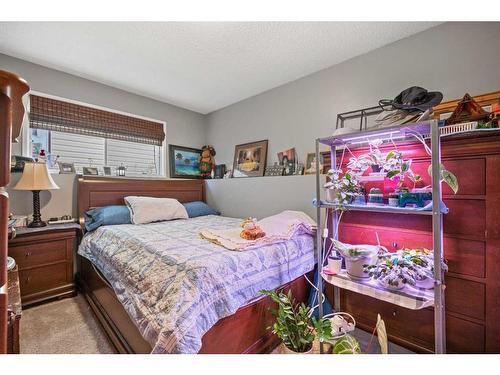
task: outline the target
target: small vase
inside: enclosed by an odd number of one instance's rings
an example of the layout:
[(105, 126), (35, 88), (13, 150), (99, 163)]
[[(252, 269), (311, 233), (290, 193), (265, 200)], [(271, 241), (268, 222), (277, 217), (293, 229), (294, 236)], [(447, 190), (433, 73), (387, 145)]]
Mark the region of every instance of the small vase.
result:
[(297, 355), (304, 354), (312, 354), (313, 350), (313, 349), (312, 345), (311, 347), (308, 351), (304, 352), (296, 352), (290, 349), (284, 344), (282, 342), (281, 347), (281, 351), (280, 349), (281, 354), (299, 354)]

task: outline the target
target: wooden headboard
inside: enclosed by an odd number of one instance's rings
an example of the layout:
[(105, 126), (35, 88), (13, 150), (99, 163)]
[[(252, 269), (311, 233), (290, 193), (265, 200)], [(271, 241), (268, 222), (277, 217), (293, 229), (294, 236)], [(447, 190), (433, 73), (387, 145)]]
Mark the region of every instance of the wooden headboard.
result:
[(85, 176), (79, 178), (78, 185), (78, 211), (80, 223), (83, 224), (83, 213), (90, 209), (110, 205), (124, 205), (124, 197), (131, 195), (135, 195), (168, 198), (174, 198), (180, 201), (181, 203), (193, 201), (205, 201), (205, 185), (203, 180), (182, 180), (160, 179), (145, 179), (113, 178), (93, 177)]

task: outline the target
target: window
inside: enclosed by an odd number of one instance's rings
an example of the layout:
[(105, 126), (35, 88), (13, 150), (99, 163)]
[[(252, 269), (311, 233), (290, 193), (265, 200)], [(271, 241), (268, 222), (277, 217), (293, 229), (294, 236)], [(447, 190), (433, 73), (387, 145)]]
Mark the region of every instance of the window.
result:
[(56, 159), (61, 162), (73, 163), (77, 173), (83, 173), (83, 167), (97, 167), (100, 175), (104, 175), (104, 167), (111, 167), (111, 175), (116, 175), (116, 168), (120, 166), (126, 166), (126, 176), (164, 176), (163, 147), (165, 136), (163, 123), (111, 111), (89, 105), (85, 105), (32, 94), (30, 98), (30, 110), (29, 115), (32, 157), (37, 157), (43, 148), (52, 163)]
[(134, 177), (149, 176), (164, 176), (161, 160), (162, 147), (153, 145), (77, 134), (39, 129), (31, 129), (32, 151), (32, 156), (36, 158), (42, 148), (52, 158), (59, 156), (58, 161), (74, 164), (77, 173), (81, 174), (84, 166), (97, 167), (100, 175), (104, 175), (103, 166), (111, 167), (114, 176), (117, 167), (123, 165), (127, 168), (126, 175)]

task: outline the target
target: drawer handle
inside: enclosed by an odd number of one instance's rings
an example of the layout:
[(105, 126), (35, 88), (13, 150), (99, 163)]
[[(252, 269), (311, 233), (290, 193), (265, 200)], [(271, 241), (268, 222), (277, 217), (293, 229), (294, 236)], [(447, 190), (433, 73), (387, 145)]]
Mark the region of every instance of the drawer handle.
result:
[(28, 276), (25, 278), (26, 283), (30, 283), (29, 282), (31, 278), (32, 277)]
[(25, 253), (25, 257), (28, 257), (32, 255), (32, 252), (29, 251)]
[(398, 315), (399, 313), (399, 311), (397, 310), (393, 310), (393, 313), (392, 314), (394, 317)]

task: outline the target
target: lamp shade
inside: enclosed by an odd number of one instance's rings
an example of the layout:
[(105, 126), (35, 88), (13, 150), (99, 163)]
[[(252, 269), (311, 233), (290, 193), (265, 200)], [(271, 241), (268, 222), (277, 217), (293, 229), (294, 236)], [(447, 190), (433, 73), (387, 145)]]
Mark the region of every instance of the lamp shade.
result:
[(32, 191), (47, 190), (59, 189), (51, 177), (47, 167), (46, 163), (42, 162), (26, 162), (24, 166), (23, 174), (18, 182), (14, 188), (14, 190), (28, 190)]

